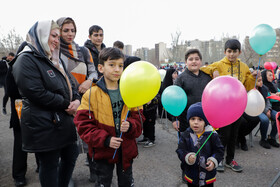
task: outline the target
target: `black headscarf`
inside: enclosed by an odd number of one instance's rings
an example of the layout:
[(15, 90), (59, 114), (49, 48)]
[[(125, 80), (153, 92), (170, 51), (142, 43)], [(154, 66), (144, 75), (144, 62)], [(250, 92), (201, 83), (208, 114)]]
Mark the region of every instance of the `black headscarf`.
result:
[(176, 70), (173, 68), (169, 68), (171, 69), (167, 69), (165, 77), (163, 81), (163, 90), (167, 87), (173, 85), (173, 80), (172, 75)]
[(277, 91), (277, 90), (274, 84), (273, 83), (268, 81), (267, 78), (267, 70), (263, 70), (261, 73), (263, 82), (264, 85), (267, 86), (268, 90), (269, 88), (269, 92), (274, 93), (278, 92)]

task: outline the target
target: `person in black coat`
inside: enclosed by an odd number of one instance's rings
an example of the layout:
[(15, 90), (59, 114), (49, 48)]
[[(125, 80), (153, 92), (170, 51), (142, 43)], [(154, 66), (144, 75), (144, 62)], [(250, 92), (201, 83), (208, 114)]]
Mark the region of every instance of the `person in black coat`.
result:
[(68, 186), (75, 164), (78, 154), (76, 129), (72, 118), (80, 104), (80, 97), (63, 64), (59, 58), (59, 40), (60, 32), (59, 27), (54, 21), (48, 20), (36, 22), (28, 32), (26, 42), (21, 45), (22, 51), (19, 51), (17, 58), (13, 66), (13, 75), (20, 94), (23, 100), (23, 103), (21, 115), (22, 149), (27, 152), (34, 152), (38, 158), (40, 163), (39, 174), (40, 183), (42, 187), (57, 186)]
[[(15, 186), (23, 186), (27, 185), (25, 176), (27, 171), (27, 152), (23, 151), (22, 148), (22, 138), (19, 117), (15, 108), (15, 100), (18, 99), (22, 99), (21, 95), (20, 95), (12, 74), (12, 65), (14, 64), (14, 60), (10, 62), (9, 67), (6, 78), (6, 88), (8, 97), (10, 97), (11, 101), (11, 109), (10, 126), (13, 130), (14, 139), (13, 152), (12, 172), (12, 176), (15, 182)], [(38, 162), (36, 158), (37, 164), (38, 167)]]

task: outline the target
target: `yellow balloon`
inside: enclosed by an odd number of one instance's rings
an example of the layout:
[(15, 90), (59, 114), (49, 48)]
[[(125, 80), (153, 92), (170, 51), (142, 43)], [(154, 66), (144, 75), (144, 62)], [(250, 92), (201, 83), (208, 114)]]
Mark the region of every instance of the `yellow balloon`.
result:
[(160, 88), (161, 80), (160, 74), (159, 73), (156, 67), (152, 64), (148, 62), (144, 61), (138, 61), (129, 65), (124, 71), (120, 79), (120, 92), (124, 102), (129, 108), (136, 107), (140, 106), (148, 102), (154, 98), (157, 94)]

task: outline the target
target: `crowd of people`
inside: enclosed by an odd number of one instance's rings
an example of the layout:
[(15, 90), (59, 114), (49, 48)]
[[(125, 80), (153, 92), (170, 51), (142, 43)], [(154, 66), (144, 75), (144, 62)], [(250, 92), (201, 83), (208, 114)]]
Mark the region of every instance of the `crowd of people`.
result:
[[(9, 97), (11, 102), (11, 111), (10, 126), (14, 132), (14, 141), (12, 174), (16, 186), (26, 186), (25, 176), (27, 169), (27, 153), (35, 153), (40, 183), (43, 187), (62, 187), (67, 186), (73, 182), (71, 178), (78, 155), (82, 153), (87, 154), (87, 162), (89, 166), (89, 180), (97, 186), (111, 186), (114, 167), (116, 168), (119, 186), (134, 186), (134, 182), (132, 170), (133, 160), (138, 154), (136, 139), (143, 134), (143, 138), (137, 142), (148, 148), (156, 145), (155, 126), (157, 117), (163, 116), (171, 121), (175, 131), (179, 132), (180, 139), (176, 151), (181, 162), (182, 180), (189, 186), (214, 186), (216, 171), (223, 172), (225, 166), (239, 173), (244, 169), (234, 160), (236, 147), (240, 146), (242, 150), (247, 151), (246, 137), (259, 123), (261, 136), (260, 145), (267, 149), (280, 146), (276, 139), (277, 132), (276, 121), (276, 114), (280, 109), (280, 104), (278, 100), (267, 99), (267, 96), (274, 95), (280, 96), (280, 91), (273, 77), (273, 71), (267, 69), (260, 72), (250, 68), (237, 58), (241, 53), (241, 43), (235, 39), (231, 39), (226, 42), (224, 49), (225, 57), (219, 61), (210, 64), (206, 63), (202, 66), (202, 55), (198, 49), (189, 49), (185, 55), (185, 66), (179, 65), (161, 67), (167, 70), (158, 93), (152, 100), (140, 107), (134, 108), (128, 108), (121, 96), (119, 86), (119, 80), (124, 69), (133, 62), (141, 60), (137, 57), (124, 55), (122, 51), (124, 44), (120, 41), (114, 42), (113, 47), (106, 47), (103, 42), (104, 32), (100, 26), (94, 25), (89, 28), (89, 35), (83, 46), (79, 46), (74, 40), (77, 32), (75, 21), (69, 17), (63, 17), (55, 21), (49, 20), (36, 22), (30, 29), (24, 42), (20, 46), (16, 54), (10, 53), (0, 62), (1, 68), (0, 87), (5, 86), (5, 95), (3, 99), (2, 114), (7, 115), (6, 105)], [(255, 87), (262, 95), (266, 103), (264, 111), (259, 116), (253, 117), (245, 113), (237, 120), (231, 124), (216, 130), (211, 127), (202, 110), (201, 99), (205, 87), (213, 79), (225, 75), (233, 76), (240, 81), (248, 92)], [(170, 114), (165, 115), (161, 103), (161, 95), (164, 89), (172, 85), (177, 85), (184, 90), (188, 98), (187, 107), (177, 119)], [(15, 107), (18, 101), (22, 101), (22, 108), (20, 112)], [(271, 130), (268, 136), (268, 130), (271, 123)]]

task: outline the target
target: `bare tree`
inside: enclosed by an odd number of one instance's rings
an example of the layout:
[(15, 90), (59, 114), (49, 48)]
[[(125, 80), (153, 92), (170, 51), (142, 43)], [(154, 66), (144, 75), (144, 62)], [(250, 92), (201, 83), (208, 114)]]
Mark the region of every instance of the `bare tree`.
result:
[[(258, 65), (259, 60), (259, 56), (252, 48), (249, 42), (249, 37), (246, 37), (244, 40), (243, 46), (242, 48), (242, 52), (240, 57), (244, 63), (248, 64), (249, 66), (253, 66), (257, 67)], [(267, 56), (265, 55), (264, 54), (262, 58), (264, 58)]]
[(9, 31), (9, 32), (6, 36), (2, 36), (2, 38), (0, 38), (0, 52), (3, 53), (12, 52), (16, 52), (18, 48), (23, 41), (23, 39), (20, 35), (16, 33), (15, 29), (13, 29)]
[(169, 62), (179, 62), (184, 61), (184, 54), (187, 48), (188, 47), (184, 44), (183, 40), (180, 40), (181, 35), (181, 31), (177, 30), (175, 34), (171, 34), (172, 41), (171, 46), (170, 53), (169, 51), (168, 56)]

